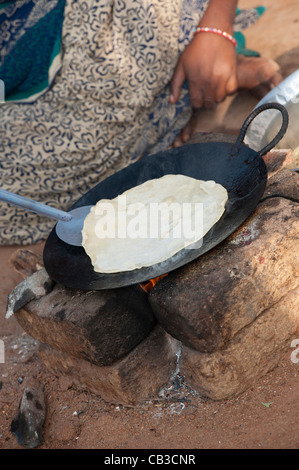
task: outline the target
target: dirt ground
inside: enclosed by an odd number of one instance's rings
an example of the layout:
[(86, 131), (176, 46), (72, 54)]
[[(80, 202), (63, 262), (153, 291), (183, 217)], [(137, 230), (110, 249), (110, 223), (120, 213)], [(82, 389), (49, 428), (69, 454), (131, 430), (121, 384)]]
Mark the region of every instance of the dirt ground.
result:
[[(299, 449), (298, 413), (299, 409), (298, 365), (291, 361), (291, 348), (280, 365), (263, 377), (248, 390), (237, 398), (225, 401), (215, 402), (204, 399), (189, 389), (187, 384), (181, 383), (179, 388), (175, 383), (168, 384), (168, 397), (145, 402), (134, 408), (130, 408), (108, 404), (96, 395), (73, 388), (65, 379), (57, 378), (46, 371), (35, 354), (36, 344), (21, 328), (13, 317), (8, 320), (4, 319), (7, 295), (22, 278), (11, 266), (9, 260), (16, 247), (0, 247), (0, 340), (5, 344), (5, 363), (0, 365), (0, 449), (22, 449), (9, 428), (25, 387), (38, 382), (44, 385), (47, 412), (44, 430), (44, 441), (40, 449), (242, 449)], [(267, 13), (253, 26), (246, 33), (248, 47), (260, 51), (262, 55), (279, 61), (284, 77), (299, 67), (299, 48), (298, 31), (299, 13), (297, 0), (264, 0), (261, 4), (267, 6)], [(235, 130), (257, 102), (251, 95), (243, 93), (226, 100), (216, 111), (200, 114), (198, 124), (199, 130)], [(252, 6), (252, 0), (240, 1), (240, 7)], [(30, 248), (41, 254), (43, 244)]]

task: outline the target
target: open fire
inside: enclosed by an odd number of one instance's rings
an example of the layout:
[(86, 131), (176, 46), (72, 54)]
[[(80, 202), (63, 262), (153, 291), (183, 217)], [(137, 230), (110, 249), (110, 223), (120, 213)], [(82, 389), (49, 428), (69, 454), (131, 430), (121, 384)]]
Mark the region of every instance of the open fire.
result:
[(156, 284), (162, 279), (167, 276), (167, 272), (166, 274), (156, 277), (148, 281), (139, 284), (142, 289), (147, 293), (149, 293)]

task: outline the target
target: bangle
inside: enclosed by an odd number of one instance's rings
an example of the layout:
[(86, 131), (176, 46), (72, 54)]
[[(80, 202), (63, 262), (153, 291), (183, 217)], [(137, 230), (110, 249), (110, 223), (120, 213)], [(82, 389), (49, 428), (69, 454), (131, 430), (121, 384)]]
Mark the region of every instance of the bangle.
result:
[(216, 28), (204, 27), (196, 27), (198, 28), (194, 28), (194, 34), (196, 34), (202, 32), (207, 32), (214, 33), (226, 38), (227, 39), (232, 42), (235, 47), (237, 46), (237, 42), (235, 38), (233, 36), (226, 32)]

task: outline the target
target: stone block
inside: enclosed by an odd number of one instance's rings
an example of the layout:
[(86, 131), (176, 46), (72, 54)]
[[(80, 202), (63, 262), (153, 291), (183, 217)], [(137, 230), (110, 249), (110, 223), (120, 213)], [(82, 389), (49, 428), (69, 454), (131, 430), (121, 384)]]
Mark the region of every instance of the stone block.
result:
[(25, 248), (18, 248), (12, 255), (10, 259), (10, 263), (14, 268), (18, 272), (25, 278), (33, 274), (37, 271), (43, 268), (43, 259), (42, 255), (33, 252)]
[[(87, 291), (67, 289), (57, 284), (49, 295), (33, 300), (14, 313), (19, 324), (29, 335), (38, 340), (75, 357), (85, 359), (96, 365), (109, 365), (121, 358), (148, 336), (154, 325), (155, 321), (147, 296), (137, 285), (124, 288), (98, 291)], [(30, 280), (31, 276), (24, 281)]]
[(35, 272), (30, 276), (21, 282), (11, 291), (7, 297), (6, 318), (10, 318), (15, 312), (21, 309), (21, 308), (32, 300), (40, 299), (41, 297), (45, 296), (51, 292), (54, 286), (54, 282), (50, 279), (45, 269), (41, 268)]
[(254, 321), (239, 331), (223, 349), (210, 354), (198, 352), (183, 345), (180, 361), (180, 374), (185, 377), (188, 384), (202, 395), (214, 400), (222, 400), (231, 398), (238, 395), (254, 385), (258, 379), (277, 366), (286, 354), (290, 349), (292, 339), (298, 338), (299, 330), (299, 289), (297, 288), (289, 293), (278, 302), (266, 310)]
[(299, 201), (299, 176), (298, 172), (287, 169), (279, 171), (271, 177), (268, 181), (263, 197), (269, 197), (275, 195), (281, 195), (286, 198), (293, 200), (298, 203)]
[[(235, 334), (255, 320), (262, 312), (271, 307), (299, 285), (299, 204), (279, 196), (260, 203), (255, 211), (235, 233), (211, 251), (185, 266), (169, 274), (156, 285), (149, 294), (149, 299), (156, 317), (167, 332), (187, 346), (202, 352), (211, 353), (225, 347)], [(286, 186), (285, 182), (281, 184), (281, 179), (287, 179), (289, 185), (285, 197), (298, 195), (298, 174), (289, 170), (282, 170), (276, 175), (266, 195), (282, 193)]]
[(20, 445), (28, 449), (32, 449), (40, 446), (43, 442), (43, 427), (46, 414), (46, 410), (43, 389), (42, 387), (27, 387), (24, 391), (19, 406), (18, 410), (13, 419), (11, 425), (11, 431), (15, 434)]
[(145, 400), (156, 397), (159, 389), (167, 383), (176, 370), (177, 354), (179, 343), (168, 335), (158, 324), (146, 338), (123, 358), (109, 366), (97, 366), (81, 358), (78, 358), (43, 344), (38, 348), (38, 355), (41, 361), (50, 372), (59, 377), (64, 377), (75, 386), (82, 388), (100, 396), (109, 403), (133, 406)]

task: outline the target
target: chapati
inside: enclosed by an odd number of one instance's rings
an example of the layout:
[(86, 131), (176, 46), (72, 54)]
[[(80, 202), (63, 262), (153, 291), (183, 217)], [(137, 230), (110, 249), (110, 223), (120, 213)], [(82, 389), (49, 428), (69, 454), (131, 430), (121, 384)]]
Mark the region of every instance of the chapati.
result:
[(82, 245), (90, 259), (96, 272), (105, 273), (117, 273), (133, 270), (163, 262), (184, 248), (190, 247), (204, 236), (223, 215), (228, 197), (226, 189), (214, 181), (204, 181), (178, 174), (167, 174), (160, 178), (152, 179), (130, 189), (113, 199), (100, 199), (85, 218), (82, 234)]

